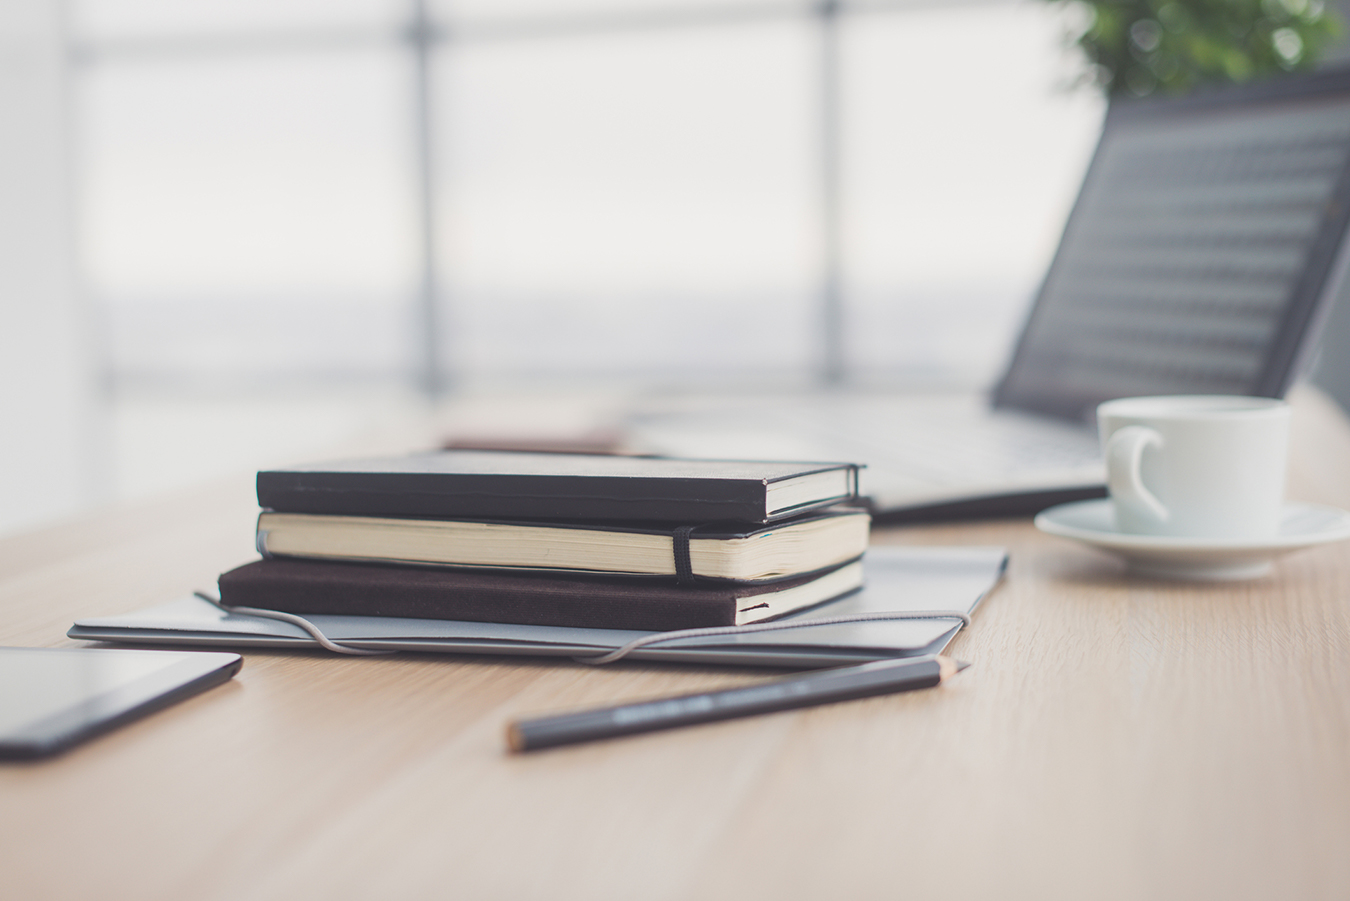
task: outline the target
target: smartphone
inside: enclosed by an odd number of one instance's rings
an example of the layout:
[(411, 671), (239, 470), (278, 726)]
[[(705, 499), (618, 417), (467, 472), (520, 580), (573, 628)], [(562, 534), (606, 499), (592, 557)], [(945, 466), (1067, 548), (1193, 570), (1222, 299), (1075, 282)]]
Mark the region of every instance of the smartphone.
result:
[(234, 653), (115, 649), (0, 647), (0, 758), (35, 758), (54, 754), (88, 738), (229, 680), (242, 667), (242, 657)]

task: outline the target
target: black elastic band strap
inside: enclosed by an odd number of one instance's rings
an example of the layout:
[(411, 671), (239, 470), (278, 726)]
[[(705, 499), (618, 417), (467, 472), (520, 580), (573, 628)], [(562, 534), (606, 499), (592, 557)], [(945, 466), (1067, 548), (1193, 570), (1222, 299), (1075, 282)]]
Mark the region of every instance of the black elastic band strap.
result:
[(694, 582), (690, 553), (690, 536), (697, 526), (688, 525), (677, 527), (673, 532), (673, 551), (676, 576), (678, 584), (689, 584)]

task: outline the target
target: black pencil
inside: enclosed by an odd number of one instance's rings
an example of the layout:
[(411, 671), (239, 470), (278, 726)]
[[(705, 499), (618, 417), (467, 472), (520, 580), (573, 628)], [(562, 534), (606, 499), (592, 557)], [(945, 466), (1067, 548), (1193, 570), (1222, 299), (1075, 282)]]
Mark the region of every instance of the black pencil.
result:
[(808, 706), (937, 686), (970, 664), (940, 656), (886, 660), (807, 673), (752, 686), (648, 701), (518, 721), (507, 725), (507, 742), (511, 750), (518, 752)]

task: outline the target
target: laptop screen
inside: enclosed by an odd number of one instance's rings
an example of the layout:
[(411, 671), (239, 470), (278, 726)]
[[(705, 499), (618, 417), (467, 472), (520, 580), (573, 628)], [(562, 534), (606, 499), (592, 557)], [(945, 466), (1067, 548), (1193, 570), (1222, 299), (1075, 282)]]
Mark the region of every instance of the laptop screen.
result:
[(1330, 289), (1350, 207), (1350, 76), (1349, 69), (1171, 100), (1113, 103), (1084, 184), (1008, 370), (996, 393), (996, 405), (1085, 419), (1100, 401), (1121, 396), (1183, 393), (1281, 395), (1288, 388)]

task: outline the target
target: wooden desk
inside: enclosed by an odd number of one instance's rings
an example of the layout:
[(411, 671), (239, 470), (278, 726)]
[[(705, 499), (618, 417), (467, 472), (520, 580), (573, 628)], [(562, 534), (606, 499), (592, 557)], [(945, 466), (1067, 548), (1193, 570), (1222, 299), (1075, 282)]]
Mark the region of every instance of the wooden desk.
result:
[[(1288, 557), (1269, 579), (1234, 585), (1194, 585), (1127, 580), (1115, 559), (1038, 533), (1020, 522), (883, 531), (877, 541), (904, 543), (1004, 543), (1013, 550), (1010, 576), (951, 649), (976, 665), (945, 688), (522, 756), (503, 753), (502, 723), (519, 714), (745, 682), (755, 673), (644, 665), (599, 670), (565, 663), (446, 657), (341, 658), (320, 653), (250, 653), (237, 680), (46, 763), (0, 766), (0, 894), (7, 898), (120, 897), (143, 899), (332, 898), (914, 898), (971, 899), (1350, 898), (1350, 548), (1334, 545)], [(76, 617), (118, 613), (179, 596), (251, 556), (252, 486), (246, 480), (0, 542), (0, 642), (21, 645), (68, 645), (64, 632)], [(1350, 425), (1319, 395), (1297, 398), (1294, 496), (1350, 507)]]

